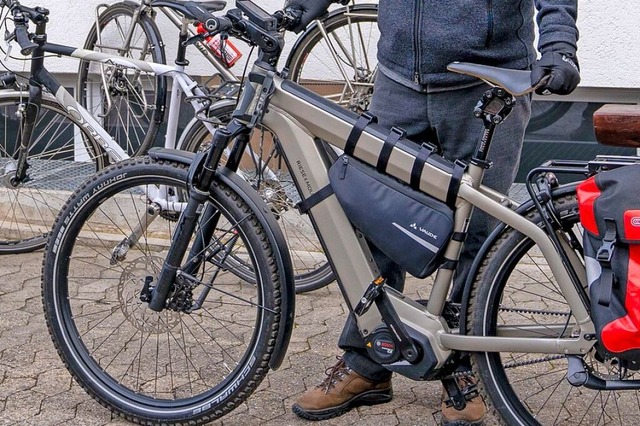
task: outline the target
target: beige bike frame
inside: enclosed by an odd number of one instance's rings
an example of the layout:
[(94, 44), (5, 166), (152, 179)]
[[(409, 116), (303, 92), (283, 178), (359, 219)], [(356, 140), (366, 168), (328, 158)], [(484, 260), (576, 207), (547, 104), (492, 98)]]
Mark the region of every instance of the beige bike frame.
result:
[[(442, 366), (452, 350), (473, 351), (499, 351), (580, 354), (586, 353), (594, 343), (584, 338), (595, 330), (586, 309), (550, 239), (543, 230), (506, 206), (507, 197), (481, 185), (483, 171), (481, 167), (470, 164), (460, 187), (455, 216), (455, 232), (465, 232), (472, 207), (482, 210), (531, 238), (540, 248), (577, 322), (567, 328), (580, 328), (579, 336), (567, 335), (560, 338), (545, 338), (539, 336), (567, 329), (566, 324), (560, 324), (552, 330), (548, 326), (524, 330), (514, 327), (500, 328), (497, 337), (466, 336), (449, 330), (441, 314), (452, 280), (452, 271), (444, 269), (438, 270), (427, 308), (392, 289), (387, 290), (395, 309), (404, 324), (427, 336), (438, 361), (438, 367)], [(315, 139), (321, 139), (336, 148), (343, 149), (348, 136), (352, 129), (355, 115), (293, 83), (274, 75), (273, 94), (262, 122), (278, 135), (290, 169), (302, 197), (306, 198), (329, 184), (327, 159)], [(341, 290), (351, 309), (357, 305), (370, 283), (379, 275), (363, 237), (354, 230), (335, 197), (331, 196), (310, 210), (310, 216), (336, 273)], [(420, 189), (439, 200), (445, 200), (452, 174), (427, 162), (422, 173)], [(387, 169), (388, 174), (408, 183), (415, 155), (411, 148), (396, 146), (391, 154)], [(383, 137), (374, 131), (365, 130), (360, 138), (353, 155), (371, 165), (375, 165), (384, 142)], [(362, 335), (366, 336), (383, 324), (379, 311), (373, 306), (356, 321)], [(446, 248), (445, 257), (457, 260), (461, 247), (461, 242), (450, 241)], [(567, 249), (572, 265), (583, 265), (574, 251)], [(584, 286), (586, 279), (583, 267), (578, 267), (578, 274)], [(253, 73), (266, 75), (266, 71), (254, 66)], [(257, 87), (255, 102), (262, 89)]]

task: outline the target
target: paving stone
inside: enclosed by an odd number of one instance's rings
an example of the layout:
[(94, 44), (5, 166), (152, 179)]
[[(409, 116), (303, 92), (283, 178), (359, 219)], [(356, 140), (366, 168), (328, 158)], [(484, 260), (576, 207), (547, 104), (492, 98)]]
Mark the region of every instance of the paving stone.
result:
[[(51, 341), (44, 319), (40, 297), (40, 269), (42, 252), (0, 257), (0, 282), (7, 283), (0, 288), (0, 426), (11, 425), (124, 426), (132, 424), (115, 415), (92, 399), (73, 379), (62, 363)], [(295, 326), (290, 345), (280, 369), (270, 373), (252, 396), (228, 415), (210, 424), (218, 426), (251, 426), (259, 424), (270, 426), (310, 426), (310, 422), (298, 418), (291, 410), (291, 406), (304, 391), (317, 385), (325, 376), (325, 370), (336, 362), (335, 356), (340, 353), (337, 342), (345, 320), (347, 309), (337, 285), (334, 283), (327, 287), (310, 293), (297, 296)], [(361, 407), (338, 418), (321, 422), (322, 426), (367, 425), (435, 425), (438, 420), (441, 388), (438, 383), (423, 383), (396, 376), (394, 380), (395, 397), (390, 403), (371, 407)], [(429, 280), (422, 281), (409, 279), (406, 293), (426, 298), (431, 284)]]
[[(0, 261), (0, 279), (19, 276), (21, 280), (3, 280), (11, 283), (0, 291), (0, 402), (0, 426), (20, 424), (29, 425), (54, 425), (121, 426), (132, 424), (111, 413), (86, 394), (65, 369), (54, 348), (45, 325), (40, 297), (40, 253), (12, 256), (11, 263)], [(324, 377), (325, 369), (333, 365), (339, 352), (337, 341), (346, 317), (346, 306), (335, 283), (327, 287), (310, 293), (297, 296), (296, 324), (287, 353), (280, 369), (270, 373), (251, 398), (228, 415), (210, 424), (223, 426), (260, 424), (277, 426), (288, 425), (310, 425), (307, 421), (298, 418), (291, 410), (291, 406), (305, 390), (318, 384)], [(432, 409), (428, 402), (439, 402), (439, 386), (434, 384), (416, 383), (403, 378), (394, 382), (396, 397), (388, 404), (354, 410), (339, 418), (326, 421), (322, 425), (377, 424), (418, 424), (426, 413), (431, 418)], [(426, 285), (421, 282), (410, 283), (414, 292), (428, 291)]]
[(9, 418), (16, 421), (21, 421), (25, 419), (32, 418), (40, 413), (40, 409), (41, 399), (38, 398), (36, 394), (28, 390), (14, 392), (6, 398), (5, 412)]

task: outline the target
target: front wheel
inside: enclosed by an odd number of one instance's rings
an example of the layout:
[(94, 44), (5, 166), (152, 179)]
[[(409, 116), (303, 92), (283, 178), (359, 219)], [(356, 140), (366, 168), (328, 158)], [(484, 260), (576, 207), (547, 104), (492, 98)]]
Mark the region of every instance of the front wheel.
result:
[[(567, 357), (561, 354), (525, 353), (493, 353), (477, 353), (473, 358), (475, 371), (481, 380), (482, 391), (489, 406), (509, 425), (636, 424), (640, 416), (640, 391), (599, 391), (571, 385), (567, 379)], [(486, 256), (475, 282), (469, 309), (470, 321), (466, 331), (481, 336), (494, 336), (507, 327), (511, 330), (518, 329), (550, 338), (568, 337), (577, 331), (577, 323), (538, 246), (530, 238), (508, 227)], [(565, 236), (577, 243), (581, 242), (577, 200), (574, 193), (556, 198), (554, 204), (564, 226)], [(615, 360), (604, 360), (595, 353), (590, 353), (583, 357), (591, 373), (604, 379), (638, 379), (636, 372), (620, 368)], [(541, 223), (537, 213), (531, 213), (528, 218), (535, 223)]]
[[(161, 313), (148, 309), (145, 297), (161, 269), (177, 224), (177, 217), (186, 200), (187, 167), (173, 162), (157, 162), (144, 157), (125, 161), (106, 169), (73, 194), (59, 216), (46, 249), (42, 277), (43, 300), (47, 324), (57, 350), (71, 374), (89, 394), (114, 412), (140, 423), (197, 424), (223, 416), (245, 400), (254, 391), (266, 374), (279, 330), (278, 323), (282, 312), (280, 287), (283, 273), (278, 270), (275, 250), (255, 215), (237, 194), (221, 183), (215, 183), (207, 203), (221, 213), (212, 237), (196, 256), (201, 260), (200, 267), (175, 279), (170, 303)], [(232, 259), (248, 263), (256, 273), (252, 282), (245, 281), (226, 265)], [(192, 242), (205, 224), (197, 223)]]

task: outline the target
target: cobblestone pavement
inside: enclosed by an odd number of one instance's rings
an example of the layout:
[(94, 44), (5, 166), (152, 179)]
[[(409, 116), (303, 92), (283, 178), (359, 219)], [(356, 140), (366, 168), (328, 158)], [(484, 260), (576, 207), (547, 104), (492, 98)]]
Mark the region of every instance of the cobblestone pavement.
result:
[[(53, 346), (44, 322), (40, 294), (40, 272), (42, 251), (30, 254), (2, 256), (0, 262), (0, 425), (125, 425), (130, 423), (113, 416), (84, 392), (73, 380), (62, 364)], [(335, 363), (335, 355), (339, 353), (336, 344), (347, 310), (335, 282), (326, 288), (297, 297), (296, 325), (285, 361), (279, 370), (271, 372), (255, 394), (245, 404), (213, 425), (310, 425), (315, 423), (299, 420), (291, 410), (292, 403), (306, 388), (315, 386), (324, 376), (324, 370)], [(435, 425), (439, 419), (440, 387), (438, 383), (414, 382), (397, 375), (394, 379), (394, 399), (390, 403), (372, 407), (362, 407), (339, 418), (319, 423), (323, 425), (346, 425), (356, 423), (363, 425)], [(408, 292), (420, 297), (427, 297), (428, 281), (408, 282)]]

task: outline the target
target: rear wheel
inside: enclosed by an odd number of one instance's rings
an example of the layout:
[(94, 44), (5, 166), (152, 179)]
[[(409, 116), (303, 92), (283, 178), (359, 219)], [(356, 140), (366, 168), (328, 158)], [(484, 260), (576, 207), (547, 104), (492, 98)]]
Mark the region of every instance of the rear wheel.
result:
[[(177, 231), (177, 210), (184, 204), (188, 169), (185, 165), (139, 158), (125, 161), (106, 169), (77, 191), (66, 205), (55, 225), (44, 259), (42, 281), (46, 320), (55, 345), (69, 371), (89, 394), (114, 412), (140, 423), (195, 424), (221, 417), (249, 397), (265, 376), (278, 334), (281, 311), (281, 276), (270, 240), (250, 207), (223, 183), (215, 183), (207, 203), (221, 213), (212, 237), (200, 253), (204, 260), (197, 269), (174, 282), (168, 307), (161, 312), (150, 311), (144, 299), (146, 285), (152, 285), (161, 270), (172, 237)], [(246, 281), (227, 265), (229, 259), (239, 259), (255, 272), (251, 282)], [(198, 222), (192, 242), (204, 224)]]
[[(139, 70), (125, 68), (116, 64), (102, 64), (97, 62), (81, 61), (78, 74), (78, 98), (81, 105), (90, 111), (130, 156), (142, 154), (152, 146), (158, 131), (158, 123), (154, 116), (164, 110), (166, 98), (166, 77)], [(92, 25), (83, 48), (126, 58), (165, 64), (166, 60), (160, 33), (154, 21), (147, 14), (137, 15), (139, 7), (126, 3), (117, 3), (108, 7), (100, 14), (98, 27)]]
[(21, 116), (28, 99), (27, 93), (8, 92), (0, 94), (0, 194), (0, 255), (32, 251), (43, 247), (56, 216), (71, 193), (85, 180), (98, 169), (104, 166), (105, 158), (102, 150), (84, 127), (53, 100), (46, 96), (43, 100), (36, 119), (28, 152), (26, 177), (19, 182), (15, 181), (20, 144)]
[(373, 89), (373, 85), (377, 69), (377, 44), (380, 34), (377, 26), (378, 8), (374, 3), (344, 7), (324, 20), (313, 23), (296, 42), (287, 60), (291, 80), (300, 84), (351, 110), (360, 112), (368, 109)]
[[(571, 385), (567, 379), (567, 357), (561, 354), (491, 352), (473, 356), (475, 373), (480, 377), (485, 399), (507, 425), (556, 424), (568, 425), (573, 424), (636, 424), (640, 418), (640, 391), (599, 391)], [(467, 330), (478, 336), (494, 336), (507, 327), (534, 332), (540, 337), (552, 339), (569, 336), (579, 332), (579, 327), (540, 250), (531, 239), (512, 229), (507, 229), (483, 261), (473, 289), (470, 309), (471, 321)], [(585, 355), (584, 360), (591, 373), (601, 378), (639, 380), (637, 372), (621, 368), (615, 360), (602, 361), (594, 352)], [(554, 203), (566, 230), (574, 230), (575, 242), (581, 242), (577, 201), (573, 194), (557, 198)], [(540, 222), (538, 215), (533, 213), (528, 217), (536, 223)]]
[[(334, 280), (333, 272), (308, 216), (300, 214), (295, 205), (301, 200), (292, 178), (277, 136), (267, 128), (261, 126), (254, 131), (250, 144), (245, 152), (237, 173), (257, 190), (276, 217), (287, 242), (294, 267), (296, 293), (301, 293), (311, 291), (325, 286)], [(191, 127), (183, 137), (182, 149), (192, 152), (205, 151), (211, 144), (211, 134), (201, 121)], [(208, 116), (216, 118), (220, 123), (225, 124), (229, 122), (234, 109), (233, 105), (225, 105), (218, 108), (212, 108)], [(245, 273), (248, 280), (252, 274), (252, 270), (239, 264), (237, 269), (238, 273)], [(223, 155), (222, 163), (226, 163), (226, 156)]]

